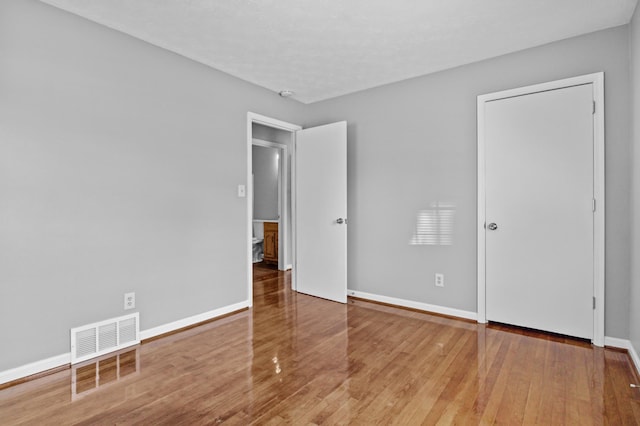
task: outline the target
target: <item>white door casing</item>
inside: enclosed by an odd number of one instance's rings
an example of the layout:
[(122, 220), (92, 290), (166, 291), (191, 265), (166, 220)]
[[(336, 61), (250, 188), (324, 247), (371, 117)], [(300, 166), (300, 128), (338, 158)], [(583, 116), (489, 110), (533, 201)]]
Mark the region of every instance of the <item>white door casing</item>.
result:
[[(247, 112), (247, 139), (246, 143), (247, 161), (247, 171), (246, 180), (247, 184), (246, 193), (247, 203), (246, 230), (247, 234), (246, 249), (247, 268), (246, 272), (247, 300), (249, 308), (253, 305), (253, 264), (252, 260), (253, 256), (252, 252), (253, 216), (253, 203), (252, 205), (253, 193), (252, 164), (252, 155), (253, 135), (252, 124), (255, 123), (269, 127), (294, 133), (302, 128), (301, 126), (276, 119), (259, 114)], [(287, 240), (286, 232), (286, 227), (279, 226), (279, 233), (280, 244)], [(286, 254), (286, 247), (282, 252)]]
[[(478, 100), (478, 318), (480, 322), (497, 321), (591, 339), (595, 345), (604, 344), (604, 181), (603, 74), (591, 75), (481, 96)], [(484, 229), (491, 223), (498, 225), (496, 230)]]
[(294, 226), (294, 255), (293, 280), (296, 291), (346, 304), (347, 288), (347, 195), (346, 122), (339, 122), (302, 130), (296, 132), (294, 171)]

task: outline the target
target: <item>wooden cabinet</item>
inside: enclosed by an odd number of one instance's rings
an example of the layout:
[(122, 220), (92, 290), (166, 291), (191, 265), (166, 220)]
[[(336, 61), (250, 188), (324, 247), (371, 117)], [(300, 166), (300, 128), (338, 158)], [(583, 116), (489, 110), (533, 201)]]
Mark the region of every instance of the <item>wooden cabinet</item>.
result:
[(270, 222), (264, 222), (264, 235), (263, 250), (264, 256), (263, 260), (267, 263), (278, 263), (278, 223)]

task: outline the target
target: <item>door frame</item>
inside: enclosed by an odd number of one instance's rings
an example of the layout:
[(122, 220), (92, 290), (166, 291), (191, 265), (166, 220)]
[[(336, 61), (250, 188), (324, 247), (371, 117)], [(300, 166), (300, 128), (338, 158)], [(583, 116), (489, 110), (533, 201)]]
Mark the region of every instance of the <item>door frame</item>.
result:
[[(289, 215), (287, 214), (288, 190), (287, 178), (288, 174), (288, 150), (286, 145), (259, 139), (253, 138), (252, 146), (258, 146), (268, 148), (272, 148), (278, 150), (279, 157), (278, 162), (278, 175), (277, 179), (278, 189), (278, 198), (277, 202), (278, 208), (278, 267), (279, 270), (287, 270), (291, 265), (286, 264), (287, 255), (289, 250), (288, 237), (288, 233)], [(251, 187), (254, 188), (254, 180), (252, 179)], [(252, 205), (254, 193), (252, 189)]]
[[(247, 112), (247, 125), (246, 156), (247, 160), (246, 179), (247, 184), (246, 197), (246, 242), (247, 246), (246, 251), (247, 268), (246, 272), (247, 280), (247, 295), (249, 308), (253, 306), (253, 263), (252, 246), (253, 224), (253, 200), (252, 155), (253, 137), (252, 124), (254, 123), (269, 127), (287, 131), (291, 133), (293, 152), (295, 149), (295, 132), (302, 129), (301, 126), (252, 112)], [(292, 261), (295, 261), (295, 244), (291, 247), (292, 257)], [(292, 213), (291, 219), (294, 231), (295, 229), (295, 214)], [(293, 187), (295, 177), (292, 172), (292, 185)], [(291, 153), (292, 163), (294, 160), (294, 152)], [(283, 259), (284, 264), (287, 259)]]
[(604, 346), (605, 318), (605, 168), (604, 95), (604, 72), (590, 74), (481, 95), (477, 97), (477, 264), (477, 307), (479, 323), (486, 323), (486, 243), (485, 226), (486, 220), (485, 185), (485, 104), (491, 101), (593, 83), (594, 115), (593, 125), (594, 147), (594, 183), (594, 236), (593, 293), (595, 298), (593, 318), (593, 338), (592, 343), (596, 346)]

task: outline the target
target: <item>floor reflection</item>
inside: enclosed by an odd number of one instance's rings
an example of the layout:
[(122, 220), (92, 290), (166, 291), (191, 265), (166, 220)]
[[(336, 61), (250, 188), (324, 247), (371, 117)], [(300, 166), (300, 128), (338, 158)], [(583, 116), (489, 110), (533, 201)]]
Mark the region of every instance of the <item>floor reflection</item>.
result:
[[(0, 391), (0, 424), (266, 424), (509, 424), (640, 424), (640, 389), (628, 387), (636, 380), (627, 354), (559, 336), (496, 325), (485, 325), (352, 299), (345, 305), (292, 292), (290, 274), (266, 269), (255, 276), (253, 308), (145, 344), (53, 375)], [(69, 383), (74, 397), (69, 399)]]
[[(331, 408), (324, 398), (331, 390), (338, 388), (348, 388), (347, 380), (349, 375), (347, 305), (327, 301), (291, 291), (290, 273), (267, 274), (263, 265), (255, 264), (254, 271), (253, 353), (252, 374), (255, 389), (264, 390), (257, 393), (251, 413), (253, 421), (259, 423), (281, 417), (282, 404), (274, 404), (268, 408), (264, 406), (265, 400), (286, 401), (288, 406), (295, 407), (294, 412), (284, 417), (283, 421), (294, 415), (298, 424), (311, 424), (330, 415)], [(291, 388), (300, 388), (300, 392), (290, 393)], [(310, 392), (315, 396), (309, 401)]]
[(125, 349), (120, 351), (105, 355), (98, 358), (71, 366), (71, 395), (72, 401), (77, 400), (112, 383), (119, 381), (140, 372), (140, 365), (139, 346)]

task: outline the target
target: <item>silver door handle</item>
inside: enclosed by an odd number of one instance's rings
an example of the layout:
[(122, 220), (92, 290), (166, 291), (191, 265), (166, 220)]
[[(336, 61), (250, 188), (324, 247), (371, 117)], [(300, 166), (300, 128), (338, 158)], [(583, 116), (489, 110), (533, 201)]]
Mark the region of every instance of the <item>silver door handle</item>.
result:
[(498, 227), (496, 223), (491, 223), (487, 226), (489, 230), (496, 230)]
[(337, 224), (346, 224), (346, 219), (340, 218), (339, 217), (336, 221)]

